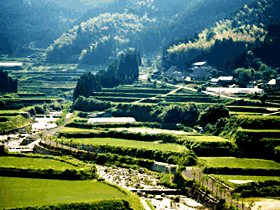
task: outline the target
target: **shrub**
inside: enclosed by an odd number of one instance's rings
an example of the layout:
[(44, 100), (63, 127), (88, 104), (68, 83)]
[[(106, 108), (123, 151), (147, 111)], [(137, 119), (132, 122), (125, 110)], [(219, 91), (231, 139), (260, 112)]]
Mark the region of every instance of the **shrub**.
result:
[(97, 99), (91, 98), (86, 98), (83, 96), (79, 96), (75, 101), (72, 106), (73, 109), (76, 110), (89, 112), (87, 111), (101, 111), (107, 109), (111, 107), (111, 102), (105, 101), (95, 100)]
[(212, 106), (207, 108), (200, 116), (198, 122), (205, 125), (209, 123), (213, 124), (216, 123), (217, 120), (221, 118), (228, 118), (229, 116), (229, 111), (225, 106), (224, 104), (216, 104)]

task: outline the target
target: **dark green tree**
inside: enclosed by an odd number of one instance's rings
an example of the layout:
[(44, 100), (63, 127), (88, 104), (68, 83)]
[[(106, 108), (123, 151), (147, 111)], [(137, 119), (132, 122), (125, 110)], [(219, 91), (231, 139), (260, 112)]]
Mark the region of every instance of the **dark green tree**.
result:
[(118, 68), (117, 75), (122, 83), (126, 83), (131, 82), (138, 80), (139, 76), (139, 64), (141, 59), (139, 56), (141, 55), (135, 50), (130, 50), (124, 54), (121, 55)]
[(13, 80), (12, 78), (8, 76), (8, 72), (4, 71), (0, 68), (0, 92), (12, 92), (17, 93), (18, 84), (18, 80), (17, 79)]
[(180, 123), (189, 126), (194, 126), (199, 116), (199, 111), (194, 103), (190, 103), (190, 104), (183, 106), (179, 106), (175, 105), (167, 107), (159, 116), (163, 123)]
[(236, 75), (237, 73), (237, 78), (239, 83), (243, 83), (247, 84), (249, 82), (253, 79), (253, 75), (252, 74), (254, 71), (254, 69), (247, 69), (243, 68), (239, 68), (235, 70)]
[(260, 97), (260, 101), (264, 104), (265, 104), (266, 100), (267, 102), (268, 96), (265, 94)]
[(88, 97), (94, 92), (97, 91), (101, 91), (101, 85), (99, 77), (95, 75), (92, 75), (91, 72), (88, 72), (80, 77), (74, 90), (73, 96), (74, 102), (79, 96), (83, 96)]
[(108, 88), (112, 88), (117, 86), (120, 83), (117, 77), (116, 71), (117, 72), (118, 70), (118, 60), (116, 60), (109, 64), (107, 70), (103, 69), (99, 70), (97, 74), (97, 75), (100, 79), (100, 80), (102, 87)]
[(212, 106), (207, 108), (200, 116), (198, 122), (205, 125), (209, 123), (213, 124), (216, 123), (217, 120), (221, 118), (228, 118), (229, 116), (229, 111), (225, 106), (224, 104), (216, 104)]

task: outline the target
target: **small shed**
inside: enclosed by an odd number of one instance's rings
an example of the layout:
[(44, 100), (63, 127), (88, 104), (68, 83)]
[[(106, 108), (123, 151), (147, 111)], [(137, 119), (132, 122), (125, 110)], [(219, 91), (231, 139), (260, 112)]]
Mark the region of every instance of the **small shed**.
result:
[(217, 79), (219, 80), (218, 83), (219, 85), (223, 86), (232, 85), (234, 82), (233, 76), (221, 76)]
[(212, 78), (210, 81), (211, 84), (217, 84), (219, 80), (218, 78)]
[(113, 118), (90, 118), (88, 121), (88, 123), (92, 124), (103, 123), (133, 123), (137, 121), (134, 118), (130, 117), (115, 117)]

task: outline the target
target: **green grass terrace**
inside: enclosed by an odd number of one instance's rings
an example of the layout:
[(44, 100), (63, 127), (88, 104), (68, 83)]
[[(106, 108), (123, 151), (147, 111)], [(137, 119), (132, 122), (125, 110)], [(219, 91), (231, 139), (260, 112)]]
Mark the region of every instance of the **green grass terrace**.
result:
[(252, 181), (255, 182), (263, 182), (269, 180), (271, 180), (280, 181), (280, 176), (265, 176), (243, 175), (228, 175), (216, 174), (211, 175), (213, 176), (222, 182), (228, 185), (229, 186), (234, 187), (237, 185), (233, 183), (235, 182), (240, 183), (240, 184)]
[(142, 148), (152, 150), (170, 151), (175, 152), (183, 152), (187, 150), (186, 146), (176, 144), (162, 143), (161, 141), (151, 142), (140, 141), (130, 140), (111, 138), (84, 138), (82, 139), (73, 139), (73, 143), (85, 144), (94, 145), (105, 145), (112, 146), (125, 147), (138, 148)]
[(40, 179), (25, 178), (5, 177), (0, 177), (0, 181), (1, 185), (0, 192), (0, 209), (9, 208), (13, 208), (26, 207), (40, 205), (54, 205), (60, 203), (87, 202), (106, 199), (115, 199), (119, 198), (123, 199), (127, 199), (129, 196), (117, 188), (109, 185), (105, 183), (101, 183), (93, 180), (76, 181), (62, 180)]
[(56, 170), (73, 169), (77, 169), (77, 167), (65, 162), (58, 161), (58, 160), (42, 158), (26, 157), (21, 157), (7, 156), (3, 156), (5, 157), (0, 157), (0, 166), (3, 167), (10, 167), (21, 168), (40, 169), (47, 169), (51, 168)]
[(245, 158), (229, 157), (200, 157), (199, 160), (207, 167), (223, 167), (234, 168), (253, 169), (268, 169), (266, 170), (273, 169), (280, 169), (280, 163), (270, 160)]

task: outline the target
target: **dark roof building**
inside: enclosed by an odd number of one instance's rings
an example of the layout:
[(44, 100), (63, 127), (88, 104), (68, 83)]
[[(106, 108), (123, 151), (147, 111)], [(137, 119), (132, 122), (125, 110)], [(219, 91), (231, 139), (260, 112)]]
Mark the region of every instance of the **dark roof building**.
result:
[(180, 73), (181, 70), (176, 66), (171, 66), (165, 73), (164, 71), (164, 76), (167, 77), (172, 78), (174, 72), (179, 71)]

